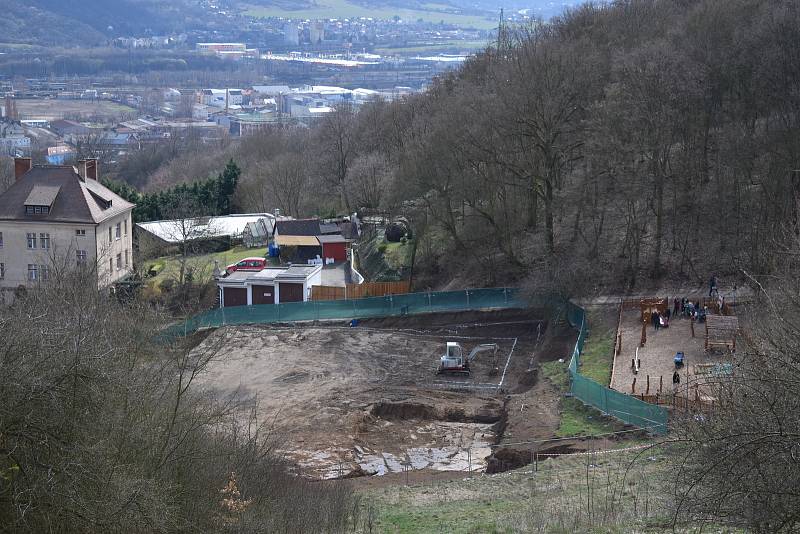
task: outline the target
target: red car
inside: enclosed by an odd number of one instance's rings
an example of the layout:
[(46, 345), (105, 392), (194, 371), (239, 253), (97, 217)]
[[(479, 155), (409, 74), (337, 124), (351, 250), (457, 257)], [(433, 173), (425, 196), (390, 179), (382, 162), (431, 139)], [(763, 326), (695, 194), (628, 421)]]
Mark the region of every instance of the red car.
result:
[(238, 271), (244, 271), (257, 272), (266, 268), (266, 259), (262, 257), (253, 257), (249, 258), (245, 258), (234, 264), (227, 266), (226, 270), (228, 274)]

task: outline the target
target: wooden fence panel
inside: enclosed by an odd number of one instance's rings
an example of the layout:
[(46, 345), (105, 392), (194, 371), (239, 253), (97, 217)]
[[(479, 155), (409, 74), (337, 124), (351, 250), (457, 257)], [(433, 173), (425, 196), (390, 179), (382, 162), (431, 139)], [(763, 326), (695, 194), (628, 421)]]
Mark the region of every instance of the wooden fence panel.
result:
[(345, 298), (345, 294), (346, 288), (342, 287), (328, 286), (312, 286), (312, 294), (311, 299), (314, 301), (320, 301), (341, 300)]
[(410, 293), (411, 287), (410, 281), (400, 281), (398, 282), (366, 282), (362, 284), (349, 284), (345, 287), (325, 286), (312, 286), (312, 300), (318, 301), (352, 299), (356, 298), (377, 297), (388, 295), (397, 295)]

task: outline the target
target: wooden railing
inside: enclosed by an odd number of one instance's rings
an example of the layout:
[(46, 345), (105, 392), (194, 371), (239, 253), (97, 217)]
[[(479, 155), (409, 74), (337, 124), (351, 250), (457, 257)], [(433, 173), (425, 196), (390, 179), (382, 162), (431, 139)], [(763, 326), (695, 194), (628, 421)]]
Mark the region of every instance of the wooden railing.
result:
[(312, 286), (312, 301), (322, 301), (339, 300), (405, 294), (410, 293), (411, 287), (410, 281), (399, 281), (397, 282), (366, 282), (362, 284), (348, 284), (344, 287), (330, 286)]

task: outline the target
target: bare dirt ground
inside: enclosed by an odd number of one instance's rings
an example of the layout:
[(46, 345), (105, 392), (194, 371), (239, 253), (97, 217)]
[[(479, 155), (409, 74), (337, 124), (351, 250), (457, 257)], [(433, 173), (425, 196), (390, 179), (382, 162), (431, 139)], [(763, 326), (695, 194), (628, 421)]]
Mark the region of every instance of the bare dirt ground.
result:
[[(404, 476), (407, 469), (435, 477), (445, 473), (485, 471), (492, 447), (504, 441), (551, 437), (558, 426), (558, 393), (545, 381), (536, 380), (537, 341), (546, 327), (535, 311), (515, 311), (448, 314), (363, 321), (357, 328), (334, 324), (306, 326), (254, 326), (220, 329), (208, 336), (197, 350), (204, 350), (225, 339), (200, 381), (208, 388), (225, 395), (240, 393), (257, 397), (262, 420), (273, 424), (284, 441), (283, 452), (311, 477), (332, 478), (374, 475)], [(480, 343), (498, 343), (499, 348), (496, 365), (490, 353), (479, 354), (472, 364), (472, 375), (464, 378), (435, 373), (446, 341), (459, 341), (467, 352)]]
[(648, 323), (646, 344), (638, 350), (641, 364), (638, 374), (634, 374), (631, 365), (641, 338), (640, 310), (628, 310), (623, 313), (622, 322), (622, 352), (617, 356), (613, 378), (612, 388), (627, 394), (634, 392), (632, 387), (634, 376), (636, 380), (635, 394), (647, 393), (647, 376), (650, 376), (650, 395), (657, 394), (662, 383), (662, 393), (671, 394), (673, 390), (672, 378), (675, 371), (674, 359), (676, 352), (684, 352), (685, 366), (679, 371), (681, 380), (678, 392), (684, 396), (689, 389), (689, 395), (694, 396), (693, 385), (702, 383), (707, 373), (723, 370), (731, 361), (729, 356), (720, 352), (704, 352), (705, 324), (695, 323), (695, 338), (691, 333), (691, 321), (687, 318), (672, 318), (669, 328), (656, 330)]

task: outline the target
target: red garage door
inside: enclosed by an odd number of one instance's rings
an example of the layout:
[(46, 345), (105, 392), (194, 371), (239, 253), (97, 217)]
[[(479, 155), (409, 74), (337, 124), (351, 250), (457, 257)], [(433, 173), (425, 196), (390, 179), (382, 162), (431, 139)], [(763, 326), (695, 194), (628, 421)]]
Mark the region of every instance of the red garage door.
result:
[(240, 306), (247, 305), (247, 288), (226, 288), (224, 290), (223, 300), (224, 298), (224, 306), (227, 307)]
[(302, 302), (304, 299), (304, 295), (303, 284), (280, 283), (280, 295), (279, 299), (281, 303), (292, 302)]
[(323, 257), (327, 259), (328, 258), (332, 258), (338, 262), (347, 260), (347, 256), (346, 243), (325, 243), (323, 246)]
[(252, 302), (254, 305), (267, 304), (274, 304), (275, 300), (274, 295), (274, 286), (257, 285), (252, 285)]

